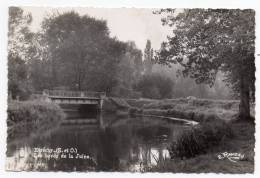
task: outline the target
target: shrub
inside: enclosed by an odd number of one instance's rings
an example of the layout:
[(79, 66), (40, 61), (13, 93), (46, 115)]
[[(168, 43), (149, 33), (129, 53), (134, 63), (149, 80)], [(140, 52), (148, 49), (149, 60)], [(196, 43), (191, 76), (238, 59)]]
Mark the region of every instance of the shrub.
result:
[(157, 99), (166, 98), (170, 98), (172, 94), (173, 83), (171, 79), (167, 77), (157, 73), (151, 73), (153, 74), (145, 75), (144, 75), (134, 88), (142, 93), (142, 96), (146, 98)]
[(30, 134), (35, 131), (39, 132), (43, 130), (48, 129), (57, 125), (61, 120), (65, 118), (65, 114), (64, 113), (57, 104), (52, 103), (48, 103), (35, 100), (36, 101), (16, 102), (12, 102), (8, 104), (8, 116), (7, 120), (8, 132), (8, 139), (19, 136), (24, 136), (24, 132), (27, 136)]
[(229, 138), (233, 136), (233, 132), (229, 124), (224, 121), (220, 120), (216, 120), (212, 121), (204, 122), (193, 128), (180, 134), (179, 136), (174, 143), (170, 146), (169, 150), (171, 158), (177, 158), (175, 157), (184, 158), (189, 158), (194, 157), (197, 155), (206, 153), (208, 150), (215, 146), (220, 144), (224, 139)]

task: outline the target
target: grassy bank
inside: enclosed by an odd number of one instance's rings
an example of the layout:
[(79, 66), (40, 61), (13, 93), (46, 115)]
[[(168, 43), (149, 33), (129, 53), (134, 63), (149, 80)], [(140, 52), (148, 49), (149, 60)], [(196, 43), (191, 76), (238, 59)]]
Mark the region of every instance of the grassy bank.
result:
[[(168, 116), (172, 117), (188, 119), (200, 122), (209, 120), (220, 119), (228, 121), (236, 117), (238, 112), (239, 106), (239, 100), (218, 100), (196, 99), (191, 100), (184, 98), (178, 99), (154, 100), (142, 99), (144, 100), (127, 100), (128, 104), (132, 107), (131, 112), (133, 115), (136, 111), (138, 114), (142, 113), (146, 115), (151, 115)], [(252, 109), (251, 115), (254, 116), (254, 109)]]
[(65, 113), (61, 110), (59, 106), (53, 103), (47, 103), (35, 100), (36, 101), (16, 102), (12, 102), (8, 103), (8, 116), (7, 120), (8, 132), (8, 140), (30, 135), (31, 133), (40, 132), (44, 130), (48, 129), (57, 125), (61, 120), (65, 118)]
[[(254, 136), (255, 128), (253, 124), (245, 122), (237, 122), (235, 123), (231, 123), (230, 128), (231, 126), (233, 132), (232, 137), (228, 136), (224, 137), (216, 143), (207, 148), (205, 153), (201, 153), (193, 157), (189, 158), (181, 158), (177, 156), (172, 159), (167, 159), (161, 162), (156, 166), (148, 168), (147, 167), (148, 171), (156, 172), (193, 173), (208, 173), (212, 172), (217, 173), (254, 173), (254, 146), (255, 141)], [(240, 153), (244, 155), (244, 157), (236, 162), (229, 161), (227, 158), (223, 159), (219, 159), (217, 156), (224, 152), (233, 153)]]

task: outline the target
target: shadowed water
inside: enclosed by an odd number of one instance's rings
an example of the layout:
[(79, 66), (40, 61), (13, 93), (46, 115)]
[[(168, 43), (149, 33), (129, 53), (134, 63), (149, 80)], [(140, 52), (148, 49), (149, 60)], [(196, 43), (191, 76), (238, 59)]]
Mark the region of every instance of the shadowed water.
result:
[[(140, 117), (132, 118), (128, 116), (102, 115), (92, 116), (91, 118), (86, 116), (82, 117), (77, 117), (73, 116), (73, 118), (68, 117), (67, 120), (73, 120), (74, 123), (62, 123), (56, 128), (44, 131), (43, 133), (32, 134), (28, 137), (8, 140), (7, 151), (6, 170), (13, 170), (18, 171), (22, 170), (31, 171), (144, 171), (146, 168), (157, 164), (164, 159), (170, 157), (167, 148), (180, 132), (189, 127), (179, 123), (169, 122), (154, 118), (144, 117)], [(43, 148), (55, 150), (55, 153), (44, 153), (39, 154), (38, 151)], [(77, 121), (89, 120), (90, 119), (95, 120), (96, 118), (97, 122), (86, 123)], [(66, 157), (61, 158), (61, 154), (66, 155)], [(56, 150), (62, 150), (62, 153), (58, 151)]]

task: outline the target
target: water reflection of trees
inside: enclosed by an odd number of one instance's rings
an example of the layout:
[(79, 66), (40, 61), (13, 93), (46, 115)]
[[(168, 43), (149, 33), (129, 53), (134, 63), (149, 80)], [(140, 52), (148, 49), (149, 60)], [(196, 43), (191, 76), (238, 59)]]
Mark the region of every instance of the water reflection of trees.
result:
[[(139, 122), (140, 123), (134, 121), (127, 124), (125, 124), (103, 128), (96, 125), (86, 126), (88, 125), (80, 126), (62, 126), (54, 132), (46, 135), (39, 135), (26, 144), (31, 148), (36, 147), (55, 148), (59, 147), (64, 148), (77, 148), (78, 153), (83, 153), (90, 156), (90, 159), (56, 159), (32, 158), (32, 155), (27, 156), (27, 164), (31, 166), (26, 168), (30, 170), (55, 171), (115, 171), (136, 170), (140, 170), (142, 166), (148, 166), (162, 161), (165, 156), (165, 144), (168, 139), (172, 140), (172, 129), (170, 126), (160, 125), (147, 126)], [(134, 164), (135, 168), (133, 170), (132, 168)]]

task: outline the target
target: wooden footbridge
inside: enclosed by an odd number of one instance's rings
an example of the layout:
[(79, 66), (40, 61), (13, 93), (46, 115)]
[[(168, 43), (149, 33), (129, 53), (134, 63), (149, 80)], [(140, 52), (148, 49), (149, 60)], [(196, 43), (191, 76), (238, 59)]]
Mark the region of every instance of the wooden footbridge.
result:
[(53, 102), (59, 104), (80, 104), (93, 105), (97, 105), (99, 109), (103, 109), (102, 108), (103, 101), (106, 96), (107, 95), (103, 92), (98, 92), (80, 91), (75, 91), (57, 90), (45, 90), (44, 89), (43, 94), (47, 102)]

